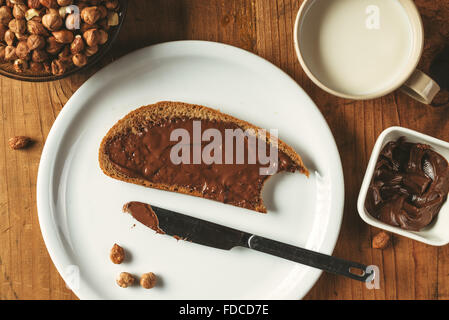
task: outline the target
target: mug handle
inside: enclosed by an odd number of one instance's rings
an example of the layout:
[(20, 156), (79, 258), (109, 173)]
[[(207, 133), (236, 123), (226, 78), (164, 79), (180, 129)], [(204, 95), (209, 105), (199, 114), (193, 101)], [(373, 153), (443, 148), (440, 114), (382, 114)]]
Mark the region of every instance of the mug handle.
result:
[(430, 104), (436, 95), (440, 90), (440, 86), (431, 78), (420, 70), (416, 69), (408, 80), (404, 84), (401, 88), (402, 91), (411, 97), (420, 102), (426, 104)]

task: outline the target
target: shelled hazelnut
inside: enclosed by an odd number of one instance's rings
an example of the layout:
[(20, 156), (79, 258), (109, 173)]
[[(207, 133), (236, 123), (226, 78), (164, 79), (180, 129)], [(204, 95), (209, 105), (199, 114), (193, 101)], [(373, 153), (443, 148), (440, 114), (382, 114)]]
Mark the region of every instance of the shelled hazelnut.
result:
[(47, 28), (50, 31), (55, 31), (59, 30), (62, 26), (63, 24), (63, 20), (59, 13), (58, 13), (53, 12), (45, 14), (42, 18), (42, 23), (46, 29)]
[(0, 45), (0, 62), (4, 62), (5, 60), (5, 48), (7, 47)]
[(32, 139), (26, 136), (16, 136), (9, 139), (8, 142), (9, 145), (12, 150), (16, 150), (23, 149), (27, 147), (32, 143)]
[(99, 51), (99, 47), (97, 46), (87, 46), (85, 50), (85, 53), (87, 57), (93, 56), (94, 55)]
[(29, 60), (29, 50), (26, 41), (20, 41), (17, 45), (16, 50), (16, 54), (18, 57), (19, 58), (25, 60)]
[(37, 9), (41, 7), (41, 4), (39, 0), (28, 0), (27, 3), (28, 7), (33, 9)]
[(149, 272), (142, 275), (140, 280), (140, 284), (143, 288), (147, 289), (151, 289), (152, 288), (156, 285), (157, 281), (157, 277), (156, 276), (153, 272)]
[(22, 59), (16, 59), (14, 62), (13, 66), (15, 71), (18, 73), (23, 73), (27, 68), (28, 70), (28, 62), (26, 60)]
[(14, 43), (15, 39), (15, 35), (12, 31), (8, 29), (5, 33), (4, 37), (4, 41), (8, 46), (12, 46)]
[(51, 64), (51, 68), (52, 74), (57, 76), (61, 75), (65, 73), (67, 68), (65, 64), (60, 60), (58, 59), (54, 59)]
[[(110, 38), (109, 30), (120, 23), (118, 11), (120, 6), (119, 0), (0, 0), (0, 61), (10, 65), (12, 70), (21, 73), (28, 71), (36, 75), (49, 74), (62, 75), (70, 69), (82, 67), (86, 65), (91, 56), (97, 54)], [(70, 6), (75, 4), (79, 9), (79, 15)]]
[(8, 30), (6, 26), (0, 24), (0, 40), (5, 38), (4, 37), (4, 36), (7, 30)]
[(44, 49), (46, 44), (45, 40), (42, 36), (36, 35), (30, 35), (27, 40), (27, 45), (29, 50), (42, 49)]
[(83, 37), (87, 45), (91, 47), (99, 44), (101, 35), (98, 29), (90, 29), (83, 33)]
[(88, 7), (84, 8), (81, 12), (81, 19), (86, 23), (92, 25), (96, 23), (102, 16), (102, 13), (98, 7), (94, 6), (95, 7)]
[(33, 50), (32, 55), (32, 61), (35, 62), (41, 63), (47, 61), (48, 59), (48, 55), (46, 51), (39, 49), (35, 49), (37, 50)]
[(135, 280), (135, 279), (130, 273), (126, 272), (121, 272), (118, 277), (117, 276), (116, 282), (120, 287), (125, 288), (126, 288), (134, 284)]
[(74, 39), (70, 46), (70, 49), (73, 54), (75, 54), (83, 52), (85, 48), (84, 40), (82, 39), (81, 35), (77, 35)]
[(4, 25), (8, 25), (9, 23), (13, 18), (13, 16), (10, 8), (6, 6), (2, 6), (1, 8), (0, 6), (0, 24)]
[(47, 37), (47, 42), (46, 51), (51, 55), (57, 55), (60, 51), (62, 47), (62, 44), (56, 41), (55, 37), (49, 37), (48, 39)]
[(87, 56), (85, 54), (81, 53), (76, 53), (78, 54), (73, 55), (72, 60), (73, 60), (73, 64), (78, 67), (81, 67), (87, 64)]
[(21, 19), (13, 19), (9, 22), (8, 26), (11, 31), (17, 34), (17, 33), (22, 34), (26, 31), (27, 26), (25, 20)]
[(5, 49), (5, 60), (8, 61), (15, 61), (13, 60), (17, 59), (16, 50), (16, 48), (12, 46), (7, 46)]
[(15, 18), (18, 19), (23, 19), (25, 18), (25, 14), (28, 9), (27, 5), (18, 3), (14, 5), (12, 13)]
[(72, 31), (68, 30), (60, 30), (52, 33), (55, 39), (58, 43), (67, 44), (68, 44), (72, 43), (74, 39), (74, 35)]

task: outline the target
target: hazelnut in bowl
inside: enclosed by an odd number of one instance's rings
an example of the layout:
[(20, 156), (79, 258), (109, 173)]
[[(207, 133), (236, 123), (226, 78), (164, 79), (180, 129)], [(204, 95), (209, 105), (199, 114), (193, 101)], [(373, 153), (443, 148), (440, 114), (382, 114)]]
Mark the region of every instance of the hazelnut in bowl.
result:
[(0, 0), (0, 74), (17, 80), (38, 82), (58, 80), (85, 69), (95, 64), (108, 52), (118, 35), (124, 20), (127, 8), (127, 0)]
[(374, 147), (361, 188), (357, 206), (360, 217), (369, 225), (419, 241), (430, 245), (441, 246), (449, 243), (449, 203), (448, 199), (449, 187), (449, 143), (421, 133), (401, 127), (390, 127), (381, 133)]

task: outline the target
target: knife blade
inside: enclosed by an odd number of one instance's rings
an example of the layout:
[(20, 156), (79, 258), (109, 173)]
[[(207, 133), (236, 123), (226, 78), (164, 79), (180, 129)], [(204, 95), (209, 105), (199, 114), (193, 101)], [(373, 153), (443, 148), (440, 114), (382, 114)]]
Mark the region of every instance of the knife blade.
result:
[(173, 237), (179, 240), (189, 241), (198, 244), (225, 250), (229, 250), (238, 246), (252, 249), (309, 266), (364, 282), (369, 282), (374, 280), (375, 274), (373, 269), (359, 263), (349, 261), (317, 252), (276, 241), (207, 221), (179, 213), (140, 202), (130, 202), (124, 205), (123, 210), (129, 213), (138, 221), (160, 234), (165, 234)]

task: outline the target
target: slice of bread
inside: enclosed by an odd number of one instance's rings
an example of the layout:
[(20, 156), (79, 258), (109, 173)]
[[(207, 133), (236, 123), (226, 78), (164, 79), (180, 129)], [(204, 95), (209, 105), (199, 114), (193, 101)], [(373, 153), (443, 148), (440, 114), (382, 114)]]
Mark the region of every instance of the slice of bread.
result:
[[(108, 143), (119, 137), (130, 133), (137, 134), (144, 127), (156, 126), (162, 122), (177, 119), (199, 120), (210, 121), (217, 121), (221, 123), (228, 123), (234, 127), (240, 128), (244, 131), (248, 129), (252, 129), (261, 137), (259, 133), (261, 129), (249, 123), (207, 107), (179, 102), (162, 101), (152, 105), (144, 106), (131, 112), (113, 126), (103, 139), (99, 151), (99, 161), (100, 167), (105, 174), (115, 179), (148, 187), (177, 192), (195, 196), (202, 197), (227, 203), (226, 201), (205, 196), (202, 192), (195, 190), (184, 185), (169, 185), (169, 184), (151, 181), (144, 176), (131, 173), (128, 174), (126, 170), (120, 170), (115, 163), (111, 161), (107, 151), (107, 147)], [(303, 163), (301, 158), (292, 148), (282, 141), (278, 139), (278, 150), (284, 154), (294, 166), (287, 171), (298, 171), (308, 176), (309, 172)], [(263, 203), (261, 196), (261, 189), (264, 183), (269, 177), (268, 175), (263, 181), (257, 199), (250, 199), (250, 204), (246, 203), (244, 204), (236, 202), (231, 204), (264, 213), (267, 211)], [(267, 131), (266, 142), (271, 144), (274, 138)]]

